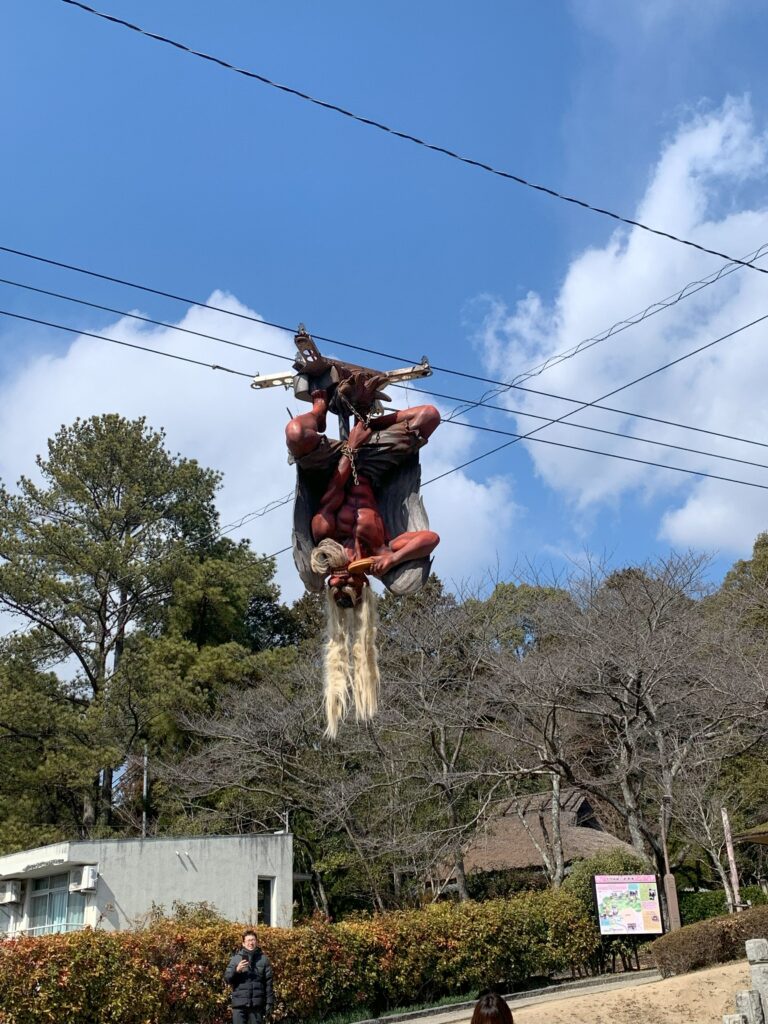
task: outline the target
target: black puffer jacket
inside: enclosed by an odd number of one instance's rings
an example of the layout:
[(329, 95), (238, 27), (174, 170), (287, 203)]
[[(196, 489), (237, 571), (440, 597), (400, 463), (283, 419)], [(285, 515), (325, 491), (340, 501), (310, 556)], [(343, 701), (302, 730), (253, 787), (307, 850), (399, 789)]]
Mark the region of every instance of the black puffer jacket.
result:
[[(253, 1007), (268, 1016), (272, 1011), (274, 1002), (272, 969), (269, 960), (259, 947), (249, 951), (243, 947), (231, 958), (224, 975), (224, 981), (232, 987), (231, 1004), (233, 1008)], [(247, 971), (237, 971), (237, 966), (244, 957), (250, 963)]]

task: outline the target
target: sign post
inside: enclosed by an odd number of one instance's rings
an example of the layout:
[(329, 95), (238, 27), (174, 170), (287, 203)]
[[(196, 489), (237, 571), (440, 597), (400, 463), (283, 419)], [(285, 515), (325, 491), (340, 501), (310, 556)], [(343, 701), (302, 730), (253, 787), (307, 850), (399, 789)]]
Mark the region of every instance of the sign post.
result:
[[(599, 928), (601, 938), (631, 937), (635, 940), (663, 935), (664, 931), (660, 902), (658, 881), (655, 875), (595, 875), (593, 881)], [(637, 942), (634, 942), (635, 958), (637, 962)]]

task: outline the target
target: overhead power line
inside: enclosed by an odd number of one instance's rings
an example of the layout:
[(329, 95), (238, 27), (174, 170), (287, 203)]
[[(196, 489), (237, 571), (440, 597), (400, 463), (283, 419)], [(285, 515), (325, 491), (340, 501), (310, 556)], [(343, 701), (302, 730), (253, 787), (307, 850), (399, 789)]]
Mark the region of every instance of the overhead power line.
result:
[[(766, 443), (677, 421), (606, 405), (601, 402), (590, 402), (530, 387), (431, 363), (433, 371), (464, 379), (496, 386), (502, 392), (511, 388), (522, 392), (581, 406), (588, 405), (592, 408), (697, 433), (761, 447), (768, 447)], [(261, 326), (268, 326), (293, 334), (296, 329), (286, 325), (261, 319), (255, 316), (186, 297), (167, 291), (6, 246), (0, 245), (0, 251), (144, 292), (248, 321)], [(39, 292), (128, 317), (134, 317), (156, 325), (217, 340), (217, 337), (149, 318), (43, 289), (33, 289)], [(336, 338), (313, 333), (316, 340), (337, 346), (378, 356), (395, 362), (415, 363), (420, 360), (412, 356), (400, 355), (346, 342)], [(284, 354), (271, 352), (241, 343), (231, 342), (239, 347), (258, 353), (289, 361), (290, 357)], [(465, 400), (465, 406), (486, 405), (485, 400)]]
[(231, 374), (248, 378), (252, 378), (254, 374), (237, 370), (218, 364), (211, 364), (185, 356), (113, 338), (87, 331), (36, 318), (5, 310), (0, 310), (0, 315), (45, 326), (75, 335), (88, 337), (127, 348), (145, 352), (213, 370), (218, 370)]
[[(597, 403), (648, 379), (661, 372), (731, 337), (768, 319), (768, 313), (687, 353), (616, 388), (601, 396), (593, 402), (586, 402), (578, 408), (565, 413), (561, 417), (552, 419), (523, 435), (519, 435), (501, 445), (487, 451), (463, 464), (462, 469), (523, 440), (533, 440), (565, 447), (574, 447), (562, 443), (550, 442), (535, 435), (553, 425), (560, 423), (568, 417), (590, 407), (597, 407)], [(732, 482), (729, 478), (717, 477), (711, 474), (699, 473), (699, 475)], [(644, 461), (622, 456), (616, 456), (629, 461), (640, 462)], [(666, 466), (680, 472), (680, 467)]]
[(583, 452), (652, 467), (671, 470), (676, 472), (690, 474), (706, 478), (768, 490), (768, 484), (764, 484), (713, 474), (707, 472), (660, 463), (611, 452), (607, 452), (533, 436), (529, 434), (521, 434), (455, 420), (450, 423), (482, 431), (512, 437), (512, 440), (501, 445), (492, 451), (484, 453), (425, 482), (424, 486), (474, 463), (497, 451), (523, 440), (531, 439), (544, 444), (575, 451)]
[(446, 147), (429, 142), (412, 134), (401, 131), (376, 120), (358, 114), (339, 105), (320, 99), (293, 87), (282, 84), (256, 72), (239, 67), (221, 58), (195, 49), (181, 42), (148, 30), (125, 20), (98, 10), (78, 0), (61, 0), (66, 4), (144, 36), (214, 64), (252, 80), (341, 115), (349, 119), (494, 175), (564, 202), (590, 211), (618, 222), (670, 240), (728, 261), (751, 267), (761, 273), (768, 273), (767, 270), (690, 240), (563, 193), (482, 161), (462, 155)]
[[(739, 264), (726, 264), (707, 277), (688, 283), (682, 288), (663, 299), (650, 304), (642, 311), (615, 323), (608, 328), (568, 348), (556, 353), (530, 368), (516, 375), (509, 383), (496, 386), (483, 394), (481, 399), (467, 404), (459, 412), (464, 413), (479, 405), (486, 404), (486, 400), (503, 393), (530, 379), (541, 375), (549, 369), (562, 363), (671, 307), (742, 268)], [(751, 262), (761, 258), (768, 250), (768, 242), (753, 252), (746, 255), (744, 259)]]
[[(591, 432), (628, 441), (636, 442), (735, 463), (768, 470), (768, 463), (762, 463), (727, 455), (676, 444), (667, 441), (654, 439), (634, 434), (629, 434), (581, 423), (575, 423), (564, 420), (558, 424), (573, 429)], [(483, 407), (506, 414), (543, 421), (547, 426), (554, 422), (551, 417), (496, 405), (483, 403)], [(397, 384), (393, 386), (402, 390), (452, 402), (460, 402), (463, 400), (455, 396), (411, 386), (410, 384)], [(463, 422), (452, 418), (444, 418), (443, 423)], [(478, 430), (487, 428), (477, 426)]]
[(662, 425), (755, 446), (768, 448), (768, 443), (752, 439), (713, 430), (672, 420), (610, 406), (598, 401), (588, 403), (549, 392), (524, 387), (517, 385), (516, 389), (537, 395), (586, 407), (587, 404), (591, 408)]
[[(547, 423), (526, 435), (514, 434), (511, 440), (439, 475), (425, 482), (424, 486), (453, 473), (519, 441), (529, 439), (533, 441), (611, 458), (621, 458), (625, 460), (654, 466), (701, 477), (708, 477), (745, 486), (768, 489), (768, 485), (763, 485), (748, 481), (725, 477), (667, 464), (647, 462), (636, 458), (626, 457), (574, 445), (551, 441), (534, 436), (536, 432), (551, 424)], [(53, 322), (6, 311), (0, 309), (0, 316), (6, 316), (64, 331), (71, 334), (81, 335), (146, 353), (178, 359), (204, 368), (219, 369), (236, 375), (249, 377), (252, 375), (214, 364), (210, 364), (171, 353), (122, 341), (92, 332), (80, 331), (74, 328)], [(463, 424), (472, 429), (491, 430), (474, 424)], [(286, 500), (277, 500), (275, 507), (285, 504)]]
[[(281, 358), (290, 361), (292, 357), (250, 346), (217, 336), (190, 329), (123, 310), (13, 280), (0, 277), (0, 284), (4, 284), (115, 314), (123, 318), (129, 318), (186, 334), (256, 352), (276, 358)], [(563, 418), (562, 423), (569, 428), (599, 433), (605, 435), (704, 456), (726, 461), (768, 469), (768, 465), (727, 455), (694, 449), (690, 447), (584, 424), (567, 422)], [(456, 416), (477, 407), (538, 420), (548, 424), (554, 423), (553, 418), (493, 404), (484, 398), (467, 402), (459, 397), (415, 387), (409, 385), (396, 385), (408, 391), (448, 401), (459, 403), (446, 422), (454, 421)], [(241, 521), (233, 525), (233, 530), (243, 525)], [(223, 529), (222, 534), (232, 531)], [(252, 518), (251, 513), (245, 518)]]
[(156, 326), (213, 341), (229, 346), (275, 358), (291, 359), (286, 355), (276, 353), (229, 339), (184, 327), (164, 321), (158, 320), (136, 313), (101, 304), (88, 300), (10, 279), (0, 277), (0, 284), (3, 284), (95, 309)]
[(552, 425), (557, 424), (585, 409), (595, 406), (600, 402), (656, 375), (702, 352), (711, 348), (768, 319), (768, 314), (765, 314), (711, 341), (699, 346), (668, 362), (606, 393), (593, 401), (585, 402), (575, 409), (571, 410), (556, 418), (552, 418), (524, 436), (528, 438)]
[(75, 265), (34, 254), (7, 246), (0, 245), (0, 251), (84, 275), (186, 304), (222, 313), (263, 326), (268, 326), (293, 333), (295, 329), (285, 325), (263, 320), (258, 317), (197, 300), (167, 291)]

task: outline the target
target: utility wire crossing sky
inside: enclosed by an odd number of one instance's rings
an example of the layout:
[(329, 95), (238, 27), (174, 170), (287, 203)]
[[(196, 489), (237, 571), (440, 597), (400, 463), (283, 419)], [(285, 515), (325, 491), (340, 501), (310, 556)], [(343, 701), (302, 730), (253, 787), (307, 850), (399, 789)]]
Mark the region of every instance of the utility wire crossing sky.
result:
[(61, 2), (160, 42), (283, 92), (344, 116), (364, 125), (387, 133), (402, 140), (410, 142), (567, 203), (574, 205), (621, 223), (670, 240), (733, 263), (748, 267), (763, 274), (768, 274), (768, 269), (761, 267), (664, 230), (594, 205), (584, 200), (563, 194), (547, 186), (530, 181), (520, 176), (458, 153), (358, 114), (338, 105), (322, 100), (292, 87), (281, 84), (255, 72), (238, 67), (218, 57), (194, 49), (180, 42), (152, 32), (115, 16), (107, 14), (77, 0), (61, 0)]

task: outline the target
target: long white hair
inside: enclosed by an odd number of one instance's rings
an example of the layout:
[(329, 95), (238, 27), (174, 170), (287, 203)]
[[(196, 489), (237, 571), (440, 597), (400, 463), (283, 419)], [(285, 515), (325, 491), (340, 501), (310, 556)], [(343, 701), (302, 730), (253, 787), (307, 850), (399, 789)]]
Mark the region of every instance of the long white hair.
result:
[[(327, 632), (325, 649), (324, 684), (326, 715), (326, 735), (332, 738), (336, 736), (339, 724), (346, 714), (351, 692), (355, 707), (356, 718), (363, 721), (368, 720), (377, 712), (380, 680), (376, 642), (377, 623), (376, 598), (369, 585), (365, 585), (356, 603), (350, 608), (339, 607), (329, 586), (326, 590), (326, 616)], [(326, 538), (312, 551), (311, 562), (313, 570), (325, 574), (333, 570), (345, 568), (349, 561), (348, 555), (340, 543)]]

